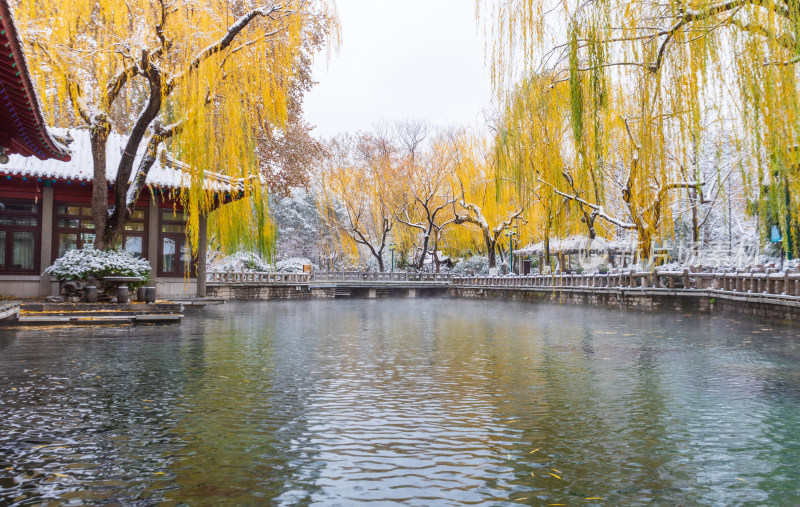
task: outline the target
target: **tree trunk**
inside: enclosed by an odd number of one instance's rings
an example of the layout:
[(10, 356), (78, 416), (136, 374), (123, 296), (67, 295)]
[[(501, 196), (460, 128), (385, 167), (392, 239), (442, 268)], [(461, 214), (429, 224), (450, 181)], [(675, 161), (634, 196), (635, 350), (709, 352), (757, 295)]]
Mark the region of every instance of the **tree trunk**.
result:
[(385, 271), (384, 266), (382, 255), (383, 248), (381, 248), (377, 253), (376, 258), (378, 263), (379, 271), (379, 272), (383, 272)]
[(689, 195), (691, 204), (692, 216), (692, 237), (695, 244), (699, 243), (700, 239), (700, 230), (699, 224), (697, 190), (690, 190)]
[(495, 245), (492, 241), (487, 247), (488, 267), (492, 268), (497, 266), (497, 262), (496, 249)]
[(101, 249), (111, 246), (105, 243), (105, 229), (108, 216), (108, 185), (106, 173), (106, 148), (111, 126), (107, 121), (102, 121), (91, 130), (91, 146), (93, 162), (92, 215), (95, 229), (94, 248)]
[(422, 249), (420, 257), (418, 264), (418, 268), (421, 272), (424, 268), (424, 263), (426, 256), (429, 243), (429, 233), (426, 233), (423, 240)]
[(484, 230), (483, 233), (485, 244), (486, 244), (488, 261), (488, 267), (491, 268), (496, 267), (496, 240), (492, 239), (488, 231)]

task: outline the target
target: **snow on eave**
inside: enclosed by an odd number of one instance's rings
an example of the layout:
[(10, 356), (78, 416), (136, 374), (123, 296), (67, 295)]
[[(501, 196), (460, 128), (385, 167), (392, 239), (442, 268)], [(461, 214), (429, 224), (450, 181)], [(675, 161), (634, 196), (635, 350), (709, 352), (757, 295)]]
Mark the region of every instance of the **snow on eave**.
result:
[[(16, 176), (82, 182), (92, 182), (94, 174), (90, 135), (87, 129), (69, 129), (51, 128), (55, 136), (67, 139), (72, 136), (71, 150), (72, 154), (70, 161), (44, 160), (16, 155), (10, 155), (8, 164), (0, 167), (0, 174)], [(162, 147), (148, 174), (146, 186), (156, 188), (178, 189), (188, 187), (190, 183), (190, 175), (185, 164), (166, 160), (170, 157)], [(107, 169), (105, 174), (110, 185), (116, 181), (116, 171), (128, 138), (113, 132), (109, 136), (106, 147)], [(209, 176), (217, 173), (206, 172), (206, 189), (222, 193), (240, 193), (244, 187), (244, 181), (225, 179), (224, 175)], [(134, 162), (131, 180), (135, 177), (137, 167), (146, 149), (144, 141), (137, 152)]]
[[(13, 11), (6, 0), (0, 0), (0, 24), (4, 29), (4, 35), (8, 41), (5, 48), (4, 58), (10, 59), (16, 66), (21, 87), (18, 91), (28, 103), (27, 111), (23, 109), (16, 111), (25, 117), (23, 121), (32, 121), (34, 132), (25, 132), (26, 129), (21, 122), (17, 127), (19, 136), (11, 136), (23, 140), (27, 150), (40, 159), (45, 160), (53, 158), (68, 161), (71, 155), (69, 149), (62, 143), (54, 137), (46, 125), (40, 107), (40, 102), (36, 88), (30, 75), (23, 49), (23, 44), (13, 20)], [(30, 139), (26, 134), (39, 135), (40, 139), (38, 141)], [(5, 87), (10, 86), (11, 82), (6, 82)], [(46, 153), (40, 150), (45, 150), (50, 153)], [(11, 99), (6, 95), (7, 100)]]

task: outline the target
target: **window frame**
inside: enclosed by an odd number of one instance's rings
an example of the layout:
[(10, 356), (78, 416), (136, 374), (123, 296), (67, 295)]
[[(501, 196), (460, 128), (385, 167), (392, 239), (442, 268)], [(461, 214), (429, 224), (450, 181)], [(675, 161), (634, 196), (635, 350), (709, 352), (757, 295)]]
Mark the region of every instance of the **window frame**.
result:
[[(5, 243), (4, 262), (0, 267), (0, 275), (36, 275), (40, 274), (41, 251), (42, 235), (42, 204), (34, 199), (22, 199), (10, 198), (12, 199), (1, 198), (2, 202), (7, 203), (32, 204), (36, 206), (36, 210), (34, 213), (18, 211), (8, 211), (4, 210), (0, 211), (3, 216), (28, 217), (32, 217), (36, 219), (36, 226), (11, 225), (6, 225), (0, 224), (0, 231), (6, 232)], [(30, 269), (25, 269), (6, 267), (6, 261), (10, 262), (13, 258), (13, 234), (16, 232), (32, 232), (34, 237), (33, 260), (33, 267)]]
[[(74, 207), (91, 210), (91, 204), (84, 202), (57, 201), (53, 203), (53, 226), (52, 263), (59, 257), (59, 236), (62, 234), (69, 234), (73, 233), (77, 235), (76, 244), (76, 248), (80, 249), (84, 246), (82, 234), (88, 233), (95, 234), (95, 228), (85, 228), (80, 226), (76, 228), (63, 227), (59, 226), (59, 219), (88, 220), (94, 225), (91, 215), (82, 215), (84, 214), (73, 215), (59, 212), (59, 208), (63, 206)], [(138, 207), (134, 210), (143, 212), (143, 219), (131, 219), (127, 223), (142, 223), (143, 231), (126, 231), (124, 229), (120, 235), (119, 246), (124, 247), (125, 239), (130, 236), (142, 237), (142, 258), (147, 260), (149, 211), (147, 206)]]
[[(158, 208), (158, 231), (157, 238), (158, 244), (157, 253), (158, 257), (157, 266), (157, 275), (160, 277), (184, 277), (188, 273), (179, 269), (167, 271), (164, 265), (164, 255), (163, 248), (165, 239), (171, 239), (175, 241), (176, 245), (176, 259), (174, 269), (180, 265), (180, 252), (182, 247), (189, 248), (187, 232), (188, 215), (182, 210), (176, 210), (169, 208)], [(192, 278), (196, 277), (196, 255), (190, 255), (188, 276)], [(163, 232), (163, 227), (172, 225), (180, 225), (182, 232)], [(164, 218), (166, 214), (169, 218)]]

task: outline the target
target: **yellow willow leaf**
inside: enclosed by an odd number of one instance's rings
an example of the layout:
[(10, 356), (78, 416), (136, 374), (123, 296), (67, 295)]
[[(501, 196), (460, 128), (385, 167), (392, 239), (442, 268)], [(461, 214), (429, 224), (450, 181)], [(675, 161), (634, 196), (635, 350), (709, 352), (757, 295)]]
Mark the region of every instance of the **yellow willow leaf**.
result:
[(560, 476), (553, 473), (548, 473), (548, 475), (552, 475), (551, 476), (560, 480), (563, 479)]
[[(268, 133), (278, 135), (286, 128), (290, 106), (302, 75), (303, 62), (319, 49), (318, 38), (338, 45), (339, 31), (335, 0), (287, 0), (283, 2), (216, 2), (129, 0), (43, 0), (35, 2), (12, 0), (18, 27), (26, 45), (28, 65), (43, 95), (41, 103), (48, 123), (58, 126), (90, 129), (93, 134), (110, 129), (124, 136), (130, 135), (140, 118), (146, 134), (134, 153), (143, 153), (150, 140), (182, 163), (186, 175), (182, 190), (159, 194), (176, 198), (189, 213), (187, 235), (193, 251), (197, 246), (200, 214), (218, 214), (212, 224), (225, 240), (248, 239), (247, 245), (269, 251), (274, 236), (264, 208), (260, 163), (267, 163), (256, 150), (257, 141)], [(252, 216), (246, 206), (238, 205), (238, 215), (219, 203), (228, 198), (248, 200), (258, 216)], [(216, 178), (239, 182), (223, 195), (205, 183)], [(154, 117), (140, 114), (148, 103), (160, 105)], [(138, 168), (139, 155), (132, 170)], [(118, 169), (108, 167), (110, 175)]]

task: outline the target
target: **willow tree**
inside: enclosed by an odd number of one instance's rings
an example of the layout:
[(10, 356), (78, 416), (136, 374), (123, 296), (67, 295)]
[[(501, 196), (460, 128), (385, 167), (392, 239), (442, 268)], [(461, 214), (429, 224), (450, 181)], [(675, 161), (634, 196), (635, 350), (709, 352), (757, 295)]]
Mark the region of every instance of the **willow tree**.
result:
[[(112, 245), (130, 217), (162, 145), (166, 144), (184, 164), (190, 189), (183, 197), (192, 214), (190, 229), (196, 229), (199, 213), (211, 210), (217, 204), (205, 182), (210, 171), (238, 180), (238, 193), (261, 192), (255, 141), (264, 123), (283, 124), (287, 118), (287, 104), (297, 63), (311, 32), (337, 30), (332, 0), (240, 1), (229, 0), (199, 3), (186, 0), (44, 0), (18, 3), (15, 10), (28, 46), (27, 54), (40, 89), (45, 91), (44, 106), (53, 123), (64, 126), (84, 126), (90, 130), (94, 170), (92, 204), (92, 215), (97, 232), (95, 247)], [(113, 129), (128, 138), (117, 168), (107, 167), (106, 143)], [(107, 174), (114, 174), (113, 212), (109, 212)], [(240, 224), (244, 215), (229, 212), (228, 227)]]
[[(675, 172), (673, 165), (690, 166), (693, 145), (708, 135), (705, 118), (727, 120), (740, 134), (745, 147), (745, 168), (752, 174), (760, 193), (757, 208), (762, 215), (774, 214), (783, 232), (784, 247), (792, 247), (790, 230), (796, 226), (800, 183), (794, 149), (800, 142), (797, 66), (800, 52), (800, 10), (795, 3), (777, 0), (698, 0), (683, 2), (648, 0), (588, 2), (571, 1), (551, 3), (543, 0), (479, 1), (490, 29), (493, 70), (500, 91), (530, 72), (552, 71), (552, 83), (564, 82), (586, 89), (588, 83), (615, 83), (632, 98), (628, 103), (608, 104), (630, 127), (628, 167), (636, 163), (641, 174), (667, 174)], [(639, 214), (644, 229), (652, 230), (658, 214)], [(658, 196), (671, 182), (662, 180), (662, 187), (644, 192), (643, 200)], [(606, 123), (602, 114), (587, 117), (601, 131)], [(580, 109), (579, 94), (570, 94), (571, 109)], [(578, 74), (596, 76), (591, 79), (577, 78)], [(638, 184), (633, 177), (631, 195)]]
[[(320, 185), (323, 197), (319, 202), (320, 210), (330, 227), (337, 229), (344, 241), (343, 251), (358, 254), (352, 244), (364, 246), (376, 261), (380, 272), (384, 271), (384, 253), (391, 239), (390, 235), (394, 227), (396, 165), (398, 149), (389, 138), (377, 132), (373, 134), (362, 133), (356, 139), (348, 137), (334, 139), (330, 144), (327, 163), (320, 172)], [(341, 212), (334, 213), (335, 208)]]
[[(459, 132), (450, 136), (450, 154), (455, 163), (453, 175), (456, 192), (455, 223), (464, 226), (449, 233), (460, 247), (469, 243), (476, 232), (479, 237), (488, 258), (488, 267), (496, 267), (499, 244), (506, 230), (516, 222), (523, 222), (532, 197), (525, 192), (517, 193), (511, 180), (504, 178), (496, 179), (496, 173), (494, 151), (486, 139), (466, 132)], [(517, 241), (524, 240), (518, 236)]]
[(423, 270), (428, 253), (433, 256), (438, 271), (440, 262), (438, 252), (445, 229), (455, 221), (454, 205), (458, 199), (453, 179), (454, 161), (448, 148), (448, 141), (442, 136), (438, 136), (422, 154), (417, 152), (418, 143), (412, 143), (415, 150), (407, 150), (404, 162), (399, 166), (398, 176), (403, 183), (398, 192), (399, 197), (395, 215), (396, 220), (405, 226), (404, 231), (398, 231), (398, 238), (401, 242), (415, 244), (420, 252), (416, 260), (416, 269)]

